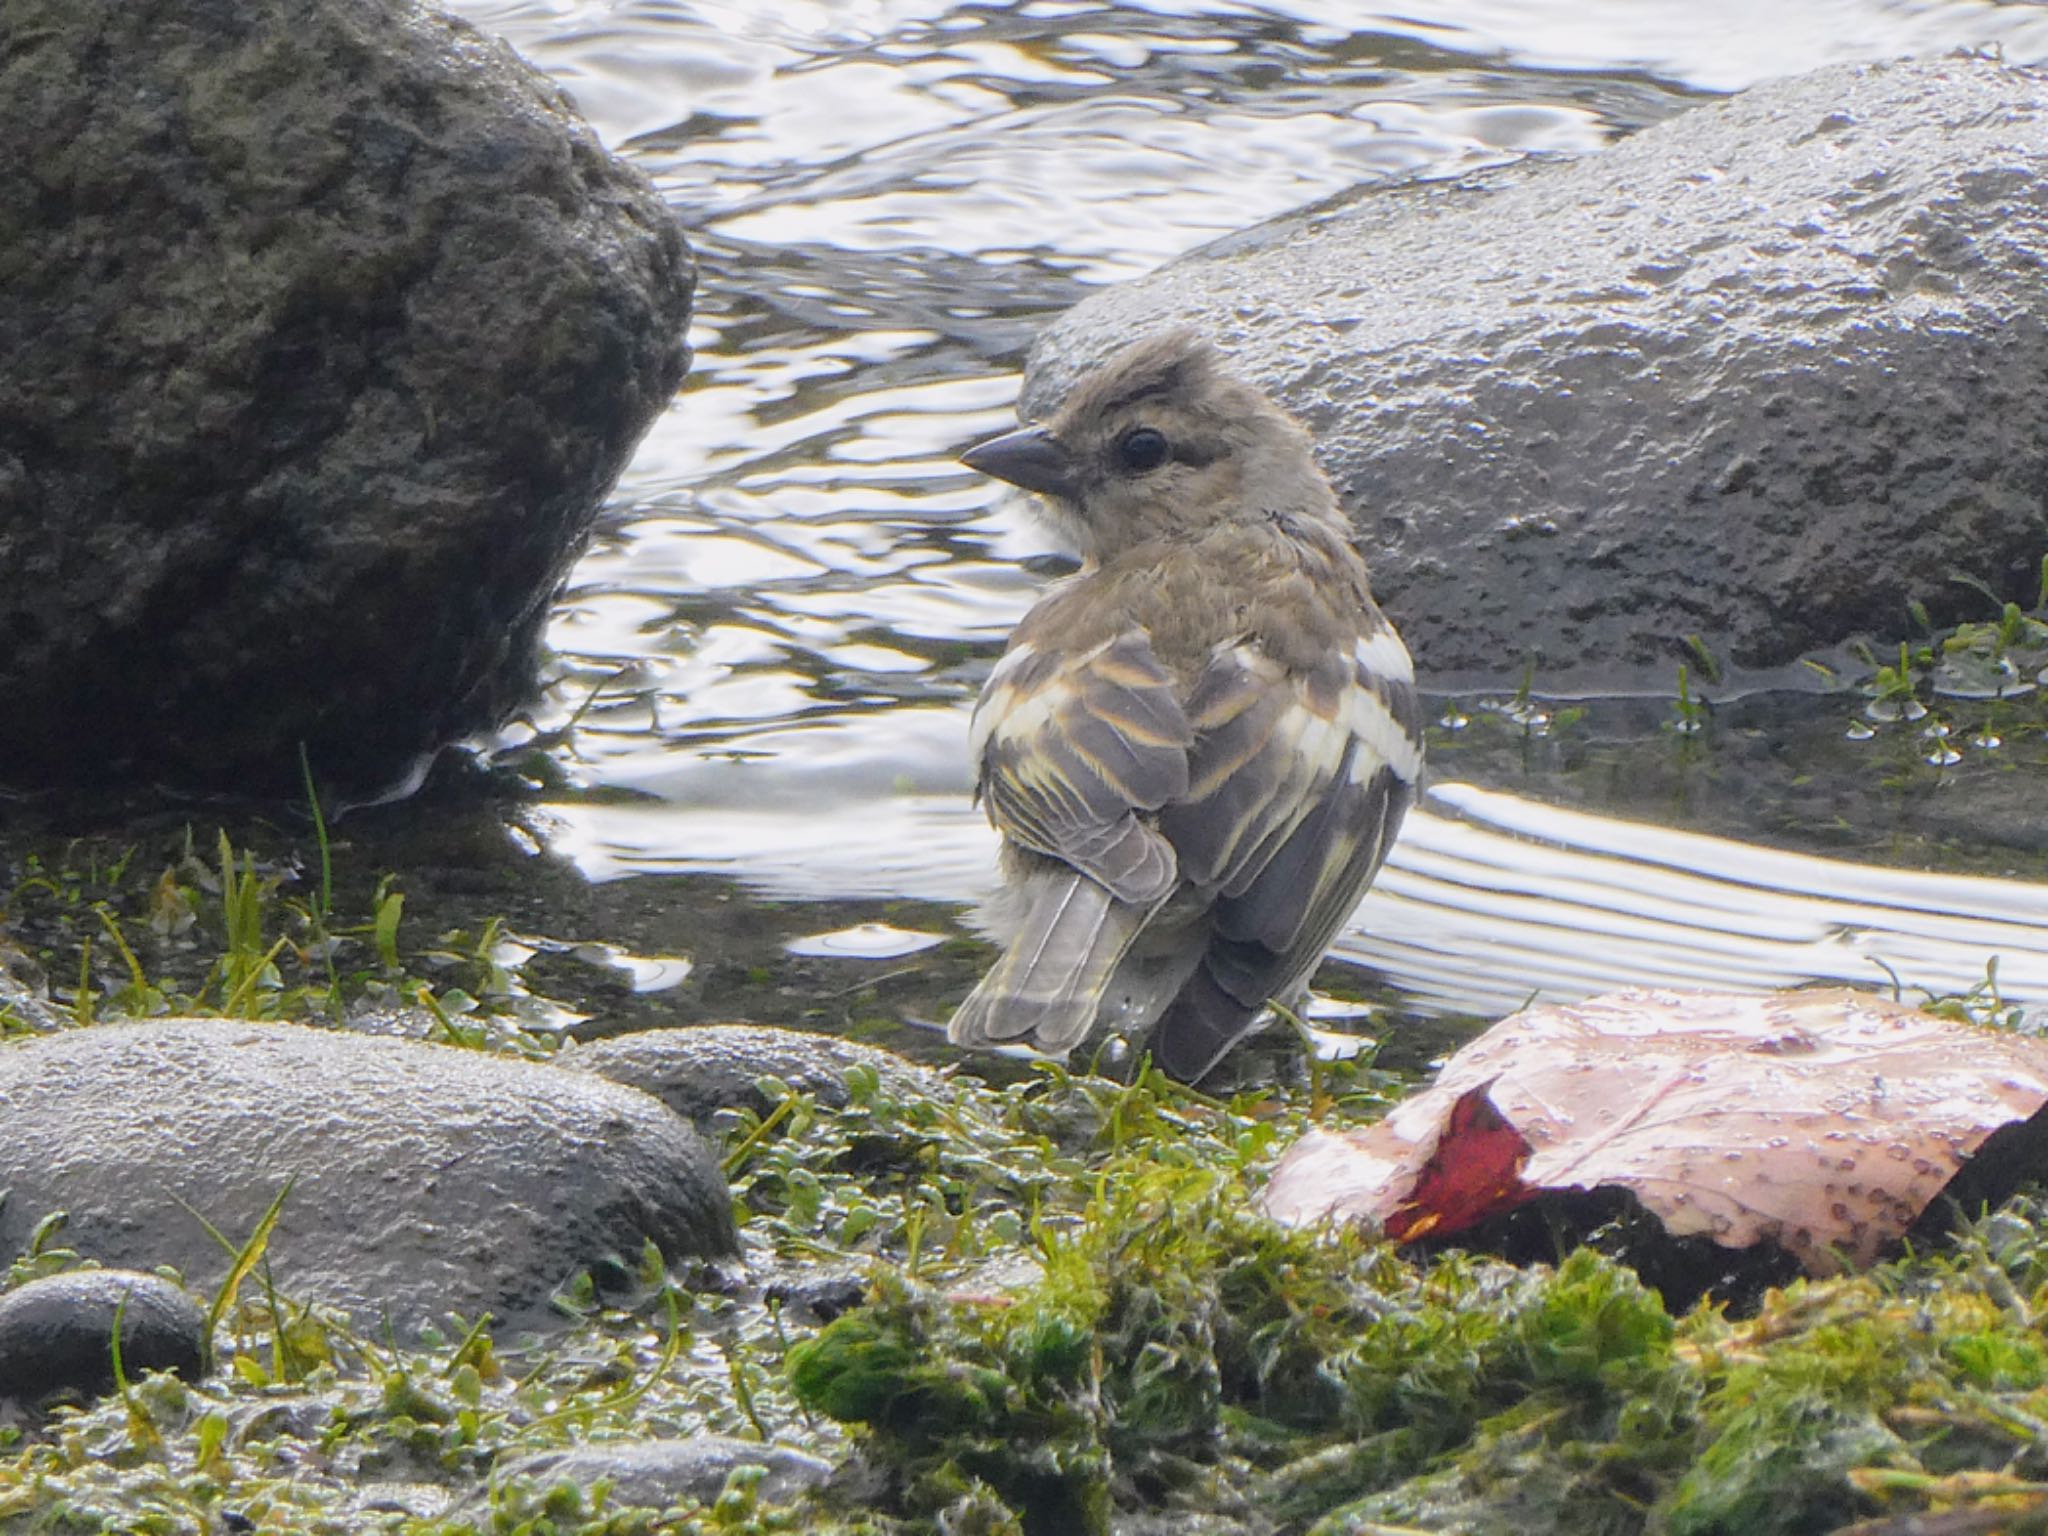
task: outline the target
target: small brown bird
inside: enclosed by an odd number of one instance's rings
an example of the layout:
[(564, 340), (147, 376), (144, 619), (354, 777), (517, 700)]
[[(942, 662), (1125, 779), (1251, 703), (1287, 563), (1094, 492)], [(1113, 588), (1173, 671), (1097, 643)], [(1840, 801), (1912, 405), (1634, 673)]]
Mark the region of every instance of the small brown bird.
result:
[(1205, 1075), (1273, 998), (1289, 999), (1303, 985), (1381, 864), (1413, 795), (1423, 756), (1411, 657), (1370, 596), (1366, 567), (1304, 429), (1254, 388), (1226, 374), (1210, 345), (1179, 331), (1136, 342), (1079, 382), (1051, 420), (982, 443), (962, 456), (967, 465), (1035, 492), (1084, 557), (1081, 571), (1049, 591), (1023, 619), (980, 696), (971, 731), (979, 798), (1003, 839), (1004, 890), (982, 913), (1006, 951), (950, 1020), (949, 1038), (967, 1046), (1019, 1041), (1062, 1055), (1101, 1024), (1131, 1035), (1153, 1024), (1150, 1049), (1160, 1068), (1186, 1082)]

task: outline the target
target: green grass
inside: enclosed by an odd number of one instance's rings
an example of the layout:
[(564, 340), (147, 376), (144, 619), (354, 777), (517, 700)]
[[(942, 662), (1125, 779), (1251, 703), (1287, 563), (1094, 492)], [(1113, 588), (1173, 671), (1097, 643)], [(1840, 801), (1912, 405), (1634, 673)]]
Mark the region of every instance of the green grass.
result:
[[(498, 960), (501, 926), (489, 921), (474, 931), (404, 932), (405, 895), (393, 876), (378, 881), (360, 918), (336, 920), (324, 827), (319, 829), (320, 867), (311, 887), (288, 843), (264, 855), (217, 832), (209, 844), (188, 829), (152, 866), (134, 847), (85, 838), (21, 856), (18, 879), (0, 893), (0, 946), (29, 956), (50, 979), (51, 1000), (74, 1024), (89, 1024), (104, 1016), (143, 1018), (173, 1015), (338, 1022), (360, 1007), (419, 1009), (434, 1022), (436, 1038), (545, 1056), (561, 1043), (555, 1033), (526, 1027), (518, 1007), (523, 989)], [(0, 1035), (27, 1032), (24, 1022), (0, 1015)]]

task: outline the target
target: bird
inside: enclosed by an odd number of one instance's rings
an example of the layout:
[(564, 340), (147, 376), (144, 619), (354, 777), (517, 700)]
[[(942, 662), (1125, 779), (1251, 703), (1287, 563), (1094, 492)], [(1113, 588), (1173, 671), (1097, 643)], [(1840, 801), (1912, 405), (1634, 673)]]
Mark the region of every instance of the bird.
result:
[(1036, 494), (1049, 522), (1081, 555), (1080, 569), (1044, 592), (1017, 626), (980, 692), (969, 730), (978, 801), (1000, 835), (1002, 887), (981, 909), (980, 922), (1004, 950), (949, 1020), (949, 1040), (967, 1048), (1022, 1044), (1061, 1057), (1100, 1029), (1146, 1039), (1153, 1064), (1180, 1082), (1200, 1082), (1275, 1000), (1294, 1001), (1380, 867), (1415, 795), (1423, 763), (1423, 730), (1410, 652), (1372, 597), (1367, 566), (1306, 429), (1256, 387), (1231, 373), (1213, 343), (1184, 328), (1138, 338), (1076, 381), (1050, 416), (967, 449), (963, 464)]

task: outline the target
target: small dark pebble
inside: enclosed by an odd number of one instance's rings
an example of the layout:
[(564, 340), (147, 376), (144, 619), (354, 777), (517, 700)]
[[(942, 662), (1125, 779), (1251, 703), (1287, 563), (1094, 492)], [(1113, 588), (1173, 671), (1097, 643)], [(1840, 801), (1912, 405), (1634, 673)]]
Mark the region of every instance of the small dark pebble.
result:
[(168, 1370), (195, 1381), (207, 1371), (206, 1314), (197, 1301), (173, 1283), (151, 1274), (122, 1270), (85, 1270), (31, 1281), (0, 1297), (0, 1395), (35, 1404), (66, 1393), (92, 1400), (116, 1386), (111, 1345), (117, 1314), (120, 1318), (122, 1370), (131, 1381), (152, 1370)]
[(863, 1278), (852, 1273), (782, 1274), (764, 1284), (762, 1295), (768, 1304), (805, 1311), (820, 1322), (828, 1322), (860, 1305), (865, 1298), (867, 1286)]

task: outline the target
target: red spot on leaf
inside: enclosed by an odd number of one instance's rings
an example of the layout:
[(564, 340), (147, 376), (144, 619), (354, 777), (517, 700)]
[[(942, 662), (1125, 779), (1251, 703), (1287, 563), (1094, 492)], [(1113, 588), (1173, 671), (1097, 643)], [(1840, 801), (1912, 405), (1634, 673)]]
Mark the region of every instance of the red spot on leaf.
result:
[(1413, 1241), (1426, 1236), (1448, 1236), (1524, 1202), (1534, 1193), (1523, 1184), (1519, 1173), (1531, 1150), (1527, 1141), (1499, 1115), (1482, 1085), (1467, 1092), (1452, 1107), (1433, 1152), (1416, 1177), (1411, 1197), (1385, 1219), (1385, 1233), (1398, 1241)]

